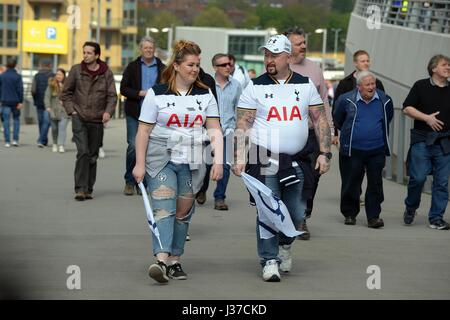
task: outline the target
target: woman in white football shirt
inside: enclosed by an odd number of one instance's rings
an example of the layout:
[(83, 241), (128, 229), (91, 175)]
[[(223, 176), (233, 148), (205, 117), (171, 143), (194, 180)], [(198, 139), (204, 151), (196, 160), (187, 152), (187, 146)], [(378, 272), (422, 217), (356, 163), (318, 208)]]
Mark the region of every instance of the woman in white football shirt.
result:
[(190, 41), (180, 40), (174, 44), (171, 60), (162, 75), (162, 84), (156, 85), (148, 91), (142, 106), (136, 138), (136, 165), (133, 171), (133, 175), (139, 184), (148, 173), (148, 186), (150, 193), (150, 200), (160, 234), (161, 246), (153, 234), (153, 251), (157, 261), (149, 267), (149, 275), (158, 282), (163, 283), (169, 282), (169, 278), (182, 280), (188, 277), (181, 267), (180, 258), (184, 251), (184, 246), (190, 220), (194, 211), (194, 196), (200, 189), (206, 169), (202, 154), (202, 132), (205, 124), (215, 154), (211, 175), (212, 180), (218, 180), (222, 177), (223, 139), (219, 119), (217, 104), (210, 90), (199, 78), (201, 50), (198, 45)]

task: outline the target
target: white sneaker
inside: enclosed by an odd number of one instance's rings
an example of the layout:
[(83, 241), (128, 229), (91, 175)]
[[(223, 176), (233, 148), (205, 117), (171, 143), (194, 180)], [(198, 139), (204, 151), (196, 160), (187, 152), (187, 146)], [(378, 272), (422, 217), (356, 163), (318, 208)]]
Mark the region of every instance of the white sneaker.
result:
[(283, 246), (279, 246), (279, 252), (278, 256), (281, 260), (281, 262), (279, 268), (281, 271), (286, 273), (291, 271), (292, 265), (292, 259), (291, 250), (291, 245), (281, 245)]
[(5, 143), (5, 147), (9, 148), (11, 146), (10, 143)]
[(281, 280), (280, 275), (278, 269), (278, 265), (277, 260), (273, 259), (267, 261), (263, 269), (263, 280), (267, 281), (268, 282), (278, 282)]
[(65, 151), (63, 144), (62, 146), (61, 144), (58, 148), (58, 152), (60, 153), (64, 153)]
[(99, 158), (103, 158), (102, 159), (106, 157), (106, 156), (105, 152), (103, 148), (100, 148), (99, 151)]
[(18, 147), (19, 145), (19, 143), (18, 142), (14, 140), (12, 143), (13, 146)]
[(53, 144), (52, 147), (52, 152), (56, 153), (58, 150), (58, 146), (55, 144)]

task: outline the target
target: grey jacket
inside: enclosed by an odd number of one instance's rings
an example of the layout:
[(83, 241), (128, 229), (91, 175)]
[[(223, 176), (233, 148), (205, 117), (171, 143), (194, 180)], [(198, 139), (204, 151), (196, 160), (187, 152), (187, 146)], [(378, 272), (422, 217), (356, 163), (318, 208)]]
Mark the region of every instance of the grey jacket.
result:
[[(164, 138), (155, 137), (151, 136), (149, 140), (146, 159), (146, 171), (153, 179), (167, 164), (171, 158), (171, 144), (168, 139)], [(203, 160), (202, 162), (203, 146), (200, 139), (200, 143), (195, 143), (191, 149), (194, 159), (189, 164), (191, 173), (193, 193), (196, 194), (201, 189), (206, 171), (206, 165)]]

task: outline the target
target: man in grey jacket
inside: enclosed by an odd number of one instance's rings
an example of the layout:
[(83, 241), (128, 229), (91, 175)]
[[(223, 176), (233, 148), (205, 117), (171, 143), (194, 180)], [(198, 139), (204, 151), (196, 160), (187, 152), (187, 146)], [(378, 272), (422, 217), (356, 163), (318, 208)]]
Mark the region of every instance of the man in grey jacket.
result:
[(75, 181), (75, 200), (81, 201), (92, 198), (93, 187), (96, 179), (97, 160), (99, 151), (103, 138), (103, 125), (109, 121), (117, 103), (117, 96), (113, 74), (106, 64), (106, 63), (100, 60), (100, 44), (93, 42), (86, 42), (83, 46), (83, 62), (72, 67), (66, 80), (61, 98), (67, 114), (72, 116), (72, 127), (74, 138), (77, 148), (77, 155), (74, 175)]

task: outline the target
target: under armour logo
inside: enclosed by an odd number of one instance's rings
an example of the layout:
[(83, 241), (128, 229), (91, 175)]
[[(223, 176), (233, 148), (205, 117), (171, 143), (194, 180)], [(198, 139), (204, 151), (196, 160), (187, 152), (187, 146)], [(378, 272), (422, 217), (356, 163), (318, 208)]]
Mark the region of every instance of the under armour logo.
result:
[(174, 106), (175, 108), (175, 102), (171, 103), (167, 103), (167, 107)]
[(270, 98), (268, 97), (273, 98), (273, 94), (265, 94), (265, 98)]
[(300, 92), (296, 90), (295, 90), (294, 94), (295, 93), (297, 97), (296, 96), (296, 101), (299, 101), (299, 96), (298, 96)]
[(198, 105), (199, 110), (201, 111), (202, 110), (201, 103), (203, 102), (196, 100), (196, 102)]
[(269, 39), (268, 44), (272, 43), (275, 44), (277, 40), (278, 39)]

